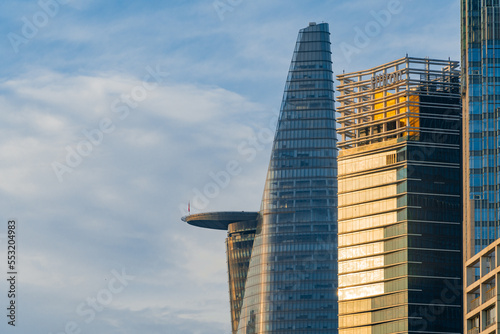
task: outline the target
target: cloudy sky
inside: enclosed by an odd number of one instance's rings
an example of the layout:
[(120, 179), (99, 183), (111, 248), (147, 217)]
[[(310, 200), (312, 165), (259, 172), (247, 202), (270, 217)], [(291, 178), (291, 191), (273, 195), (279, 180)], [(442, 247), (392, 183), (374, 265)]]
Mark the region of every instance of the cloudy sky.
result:
[[(18, 284), (16, 329), (8, 325), (6, 315), (1, 315), (0, 333), (138, 333), (211, 334), (230, 333), (224, 232), (198, 229), (180, 222), (190, 200), (193, 212), (225, 210), (259, 210), (270, 151), (270, 140), (298, 30), (307, 26), (310, 21), (330, 23), (335, 74), (364, 69), (409, 55), (409, 56), (459, 59), (459, 0), (314, 0), (300, 1), (278, 0), (149, 0), (143, 1), (87, 0), (5, 0), (0, 3), (0, 235), (0, 308), (7, 312), (7, 220), (18, 219)], [(226, 174), (229, 162), (238, 166), (228, 182), (212, 180)]]

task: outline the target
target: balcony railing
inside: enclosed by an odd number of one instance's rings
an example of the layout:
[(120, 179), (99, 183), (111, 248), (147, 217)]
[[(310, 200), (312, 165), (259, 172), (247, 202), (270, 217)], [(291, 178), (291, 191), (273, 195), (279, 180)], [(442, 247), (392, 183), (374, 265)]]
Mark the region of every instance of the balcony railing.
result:
[(467, 334), (479, 334), (479, 327), (475, 327), (467, 331)]
[(486, 325), (486, 329), (487, 328), (495, 324), (496, 324), (496, 318), (494, 317), (490, 319), (487, 319)]
[(469, 303), (469, 305), (468, 312), (469, 312), (476, 308), (480, 305), (480, 297), (478, 297), (476, 298)]
[(485, 297), (485, 301), (487, 301), (491, 299), (496, 296), (496, 287), (492, 287), (492, 288), (487, 291), (486, 290)]

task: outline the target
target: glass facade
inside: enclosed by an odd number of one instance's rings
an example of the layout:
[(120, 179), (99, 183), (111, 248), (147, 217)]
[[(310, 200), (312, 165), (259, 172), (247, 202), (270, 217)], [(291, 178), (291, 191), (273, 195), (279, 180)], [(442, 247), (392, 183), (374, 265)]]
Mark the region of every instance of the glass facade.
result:
[(342, 138), (338, 145), (341, 150), (338, 161), (338, 262), (339, 332), (343, 334), (433, 333), (462, 333), (462, 298), (459, 290), (450, 287), (461, 287), (462, 268), (461, 237), (461, 113), (458, 62), (411, 58), (407, 57), (369, 70), (339, 75), (340, 127), (338, 131)]
[(228, 236), (226, 240), (226, 249), (228, 268), (229, 281), (230, 303), (232, 327), (233, 333), (236, 333), (238, 327), (240, 315), (245, 289), (245, 284), (256, 231), (257, 224), (257, 220), (252, 221), (246, 221), (231, 223), (228, 227)]
[(464, 210), (465, 234), (464, 245), (466, 260), (477, 253), (500, 236), (500, 162), (499, 158), (500, 136), (500, 9), (499, 0), (461, 0), (462, 20), (462, 61), (464, 153), (463, 159), (464, 169)]
[(184, 216), (182, 220), (193, 226), (217, 230), (228, 230), (228, 235), (226, 241), (226, 251), (228, 268), (229, 288), (231, 317), (232, 333), (236, 333), (238, 327), (242, 303), (245, 291), (245, 285), (258, 221), (259, 212), (210, 212)]
[(264, 333), (284, 334), (293, 333), (337, 333), (337, 224), (336, 209), (337, 205), (336, 128), (333, 91), (333, 79), (328, 24), (312, 24), (300, 31), (288, 75), (263, 196), (259, 222), (251, 256), (240, 319), (237, 333), (243, 334)]

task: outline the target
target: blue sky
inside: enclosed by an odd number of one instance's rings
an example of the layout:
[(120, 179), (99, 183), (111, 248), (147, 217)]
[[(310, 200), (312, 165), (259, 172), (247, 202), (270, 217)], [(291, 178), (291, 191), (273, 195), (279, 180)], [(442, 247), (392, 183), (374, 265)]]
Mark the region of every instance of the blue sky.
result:
[[(270, 140), (298, 30), (312, 21), (330, 23), (335, 74), (368, 68), (406, 56), (459, 59), (459, 2), (455, 0), (332, 0), (326, 1), (200, 0), (186, 1), (46, 0), (38, 1), (6, 0), (0, 2), (0, 210), (0, 276), (6, 273), (5, 231), (8, 218), (19, 219), (19, 285), (17, 333), (60, 333), (74, 329), (86, 333), (142, 333), (209, 334), (230, 333), (228, 293), (223, 232), (196, 229), (179, 221), (190, 199), (194, 212), (224, 210), (259, 210), (270, 151)], [(231, 160), (239, 167), (229, 181), (214, 186), (213, 176), (225, 173)], [(0, 284), (0, 306), (7, 303), (5, 279)], [(15, 332), (2, 318), (1, 333)]]

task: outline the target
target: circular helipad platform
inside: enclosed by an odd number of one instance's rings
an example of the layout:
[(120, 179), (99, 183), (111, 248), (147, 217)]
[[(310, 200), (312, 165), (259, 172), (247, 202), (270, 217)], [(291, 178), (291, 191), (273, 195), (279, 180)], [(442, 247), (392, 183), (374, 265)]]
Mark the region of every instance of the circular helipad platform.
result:
[(213, 212), (194, 214), (183, 217), (181, 219), (191, 225), (204, 228), (222, 230), (227, 230), (229, 225), (230, 224), (236, 222), (257, 220), (259, 212), (243, 212), (245, 211), (235, 212), (229, 211), (227, 212)]

